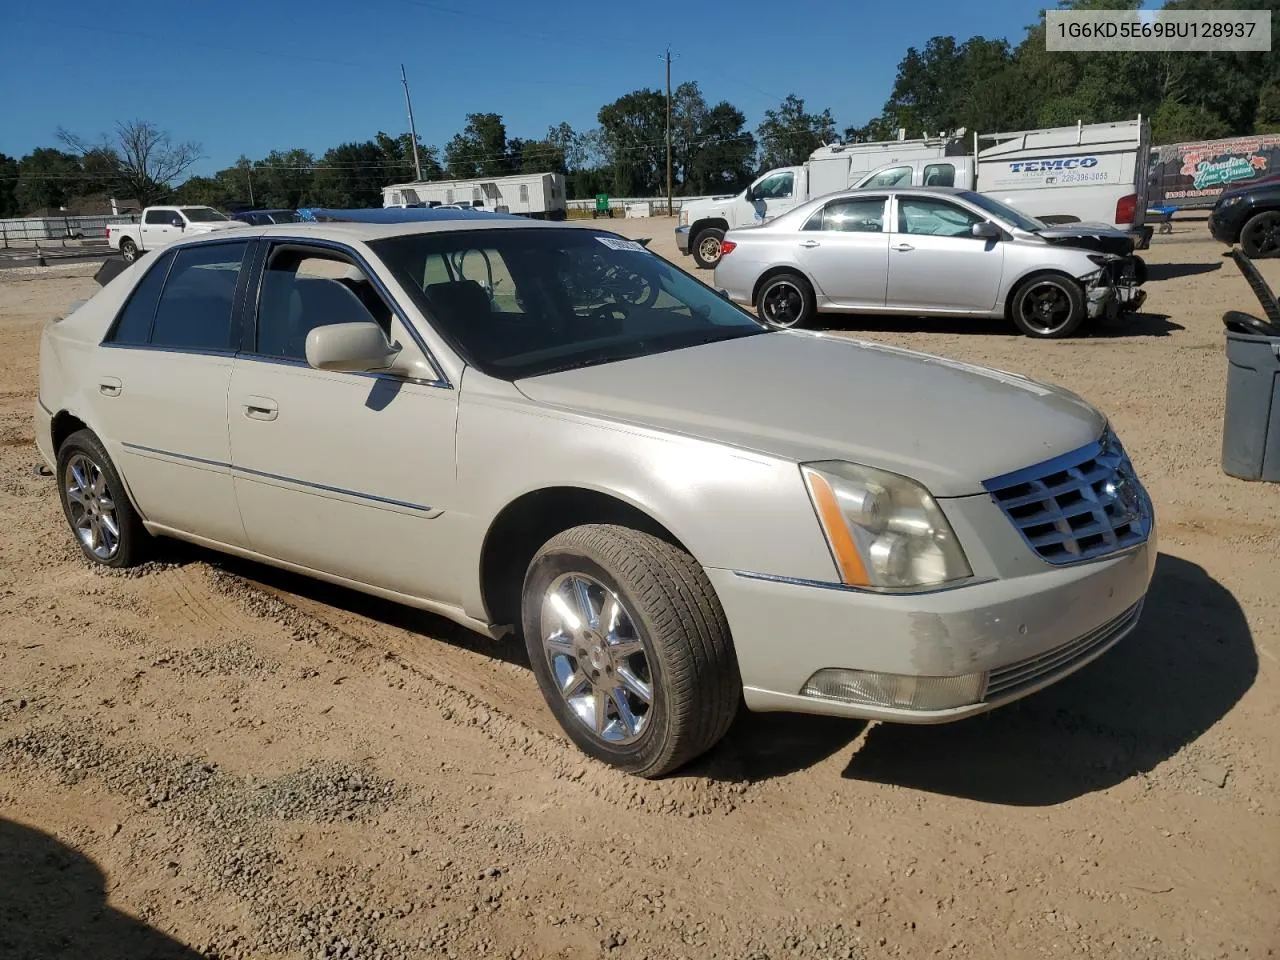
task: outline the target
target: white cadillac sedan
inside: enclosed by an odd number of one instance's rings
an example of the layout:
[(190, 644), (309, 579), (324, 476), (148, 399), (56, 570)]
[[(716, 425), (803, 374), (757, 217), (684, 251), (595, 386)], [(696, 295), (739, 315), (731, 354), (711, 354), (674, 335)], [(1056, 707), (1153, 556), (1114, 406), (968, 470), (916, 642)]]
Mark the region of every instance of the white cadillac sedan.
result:
[(768, 326), (637, 243), (606, 232), (497, 215), (409, 210), (330, 212), (328, 221), (239, 228), (180, 242), (134, 262), (83, 305), (43, 330), (36, 421), (37, 446), (53, 468), (69, 528), (89, 562), (121, 568), (145, 560), (156, 536), (176, 537), (432, 611), (481, 631), (521, 636), (542, 693), (569, 737), (587, 754), (640, 776), (658, 776), (705, 752), (725, 733), (740, 706), (919, 723), (959, 720), (1034, 692), (1097, 658), (1136, 626), (1157, 555), (1152, 505), (1105, 417), (1074, 394), (1024, 378), (896, 349)]

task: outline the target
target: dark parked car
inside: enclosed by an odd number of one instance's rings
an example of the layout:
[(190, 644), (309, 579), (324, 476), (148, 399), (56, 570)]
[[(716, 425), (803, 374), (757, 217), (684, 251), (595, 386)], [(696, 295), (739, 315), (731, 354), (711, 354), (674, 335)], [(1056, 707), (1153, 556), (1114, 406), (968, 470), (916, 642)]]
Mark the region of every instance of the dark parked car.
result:
[(262, 226), (275, 224), (299, 222), (301, 218), (295, 210), (285, 209), (266, 209), (264, 210), (255, 210), (241, 211), (233, 214), (233, 219), (240, 220), (251, 225)]
[(1280, 176), (1270, 176), (1223, 192), (1214, 206), (1208, 221), (1209, 230), (1214, 238), (1228, 245), (1239, 243), (1244, 253), (1252, 259), (1280, 256)]

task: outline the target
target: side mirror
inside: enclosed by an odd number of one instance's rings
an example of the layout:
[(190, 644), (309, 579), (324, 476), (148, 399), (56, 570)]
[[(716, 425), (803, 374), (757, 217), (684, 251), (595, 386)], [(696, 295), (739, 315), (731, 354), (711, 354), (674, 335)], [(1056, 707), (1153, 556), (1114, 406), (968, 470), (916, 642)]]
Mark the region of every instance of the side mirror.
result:
[(180, 229), (185, 229), (185, 221), (180, 217), (176, 217), (171, 221), (171, 225)]
[(305, 343), (305, 353), (308, 364), (315, 369), (357, 373), (386, 370), (392, 366), (401, 349), (392, 345), (378, 325), (370, 320), (325, 325), (314, 328), (308, 333)]
[(989, 221), (985, 221), (972, 225), (971, 232), (973, 237), (983, 239), (999, 239), (1002, 235), (1001, 229), (995, 224)]

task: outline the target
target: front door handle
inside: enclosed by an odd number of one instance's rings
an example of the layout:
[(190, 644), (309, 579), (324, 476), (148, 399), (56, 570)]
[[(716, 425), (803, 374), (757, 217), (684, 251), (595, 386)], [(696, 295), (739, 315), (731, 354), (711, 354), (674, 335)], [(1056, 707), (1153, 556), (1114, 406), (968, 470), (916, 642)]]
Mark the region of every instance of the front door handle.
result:
[(805, 248), (812, 248), (820, 246), (820, 242), (815, 240), (808, 240), (801, 243), (800, 245)]
[(249, 418), (269, 421), (278, 418), (278, 407), (277, 402), (269, 398), (258, 396), (248, 396), (243, 405), (245, 416)]
[(112, 377), (104, 377), (100, 379), (99, 388), (100, 393), (105, 396), (112, 397), (119, 396), (122, 390), (122, 383), (118, 378)]
[(907, 252), (915, 249), (912, 244), (906, 243), (900, 243), (890, 248), (893, 250), (899, 252)]

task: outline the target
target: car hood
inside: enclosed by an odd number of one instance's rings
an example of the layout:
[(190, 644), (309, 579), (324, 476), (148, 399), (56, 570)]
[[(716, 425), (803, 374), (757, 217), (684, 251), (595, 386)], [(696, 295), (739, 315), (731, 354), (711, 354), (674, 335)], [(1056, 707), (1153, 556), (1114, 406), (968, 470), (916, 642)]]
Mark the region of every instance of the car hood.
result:
[(1125, 231), (1109, 224), (1099, 223), (1077, 223), (1064, 224), (1047, 226), (1035, 231), (1036, 235), (1055, 245), (1082, 248), (1124, 256), (1132, 253), (1134, 244), (1133, 238)]
[(728, 444), (800, 462), (838, 458), (889, 470), (918, 479), (939, 497), (981, 494), (983, 481), (1082, 447), (1101, 436), (1106, 418), (1073, 393), (1016, 375), (877, 344), (799, 331), (780, 331), (520, 380), (516, 386), (533, 401), (549, 406)]

